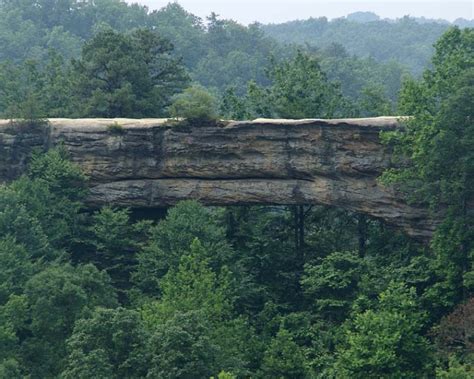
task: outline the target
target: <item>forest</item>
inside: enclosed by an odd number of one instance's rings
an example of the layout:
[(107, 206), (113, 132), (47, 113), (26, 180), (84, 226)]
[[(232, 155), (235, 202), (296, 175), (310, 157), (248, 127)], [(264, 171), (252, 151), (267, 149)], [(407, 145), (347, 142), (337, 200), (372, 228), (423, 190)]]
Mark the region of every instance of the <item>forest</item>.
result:
[(395, 188), (411, 203), (427, 209), (440, 219), (431, 242), (414, 240), (378, 220), (337, 208), (322, 206), (247, 206), (207, 207), (190, 200), (152, 214), (110, 205), (94, 211), (87, 209), (88, 179), (62, 146), (32, 154), (26, 174), (14, 181), (0, 185), (0, 378), (186, 378), (422, 378), (469, 379), (474, 377), (474, 39), (473, 23), (467, 20), (453, 24), (409, 18), (386, 21), (365, 13), (337, 20), (312, 19), (281, 24), (245, 26), (212, 13), (205, 21), (173, 2), (158, 11), (116, 0), (0, 0), (0, 117), (26, 128), (47, 127), (47, 118), (155, 118), (183, 119), (192, 127), (222, 119), (367, 117), (389, 115), (404, 117), (402, 130), (381, 133), (380, 138), (393, 149), (393, 167), (381, 175), (380, 182)]

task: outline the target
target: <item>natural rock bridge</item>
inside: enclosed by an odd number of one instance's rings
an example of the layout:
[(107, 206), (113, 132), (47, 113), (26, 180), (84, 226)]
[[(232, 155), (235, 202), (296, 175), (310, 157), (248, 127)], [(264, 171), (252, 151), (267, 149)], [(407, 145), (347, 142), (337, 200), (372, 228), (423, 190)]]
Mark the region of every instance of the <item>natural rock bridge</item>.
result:
[(426, 210), (410, 206), (394, 191), (378, 183), (377, 178), (390, 163), (390, 149), (380, 144), (379, 133), (383, 130), (392, 130), (398, 127), (397, 118), (380, 118), (325, 120), (258, 120), (246, 122), (231, 122), (224, 126), (167, 126), (167, 121), (158, 119), (51, 119), (48, 126), (27, 128), (13, 125), (8, 120), (0, 121), (0, 181), (6, 182), (19, 176), (23, 172), (29, 155), (34, 148), (48, 148), (61, 142), (90, 178), (90, 195), (87, 202), (92, 207), (108, 204), (138, 208), (150, 208), (172, 205), (183, 199), (194, 199), (208, 205), (255, 204), (322, 204), (336, 206), (382, 219), (388, 224), (402, 229), (414, 237), (427, 240), (432, 235), (434, 224)]

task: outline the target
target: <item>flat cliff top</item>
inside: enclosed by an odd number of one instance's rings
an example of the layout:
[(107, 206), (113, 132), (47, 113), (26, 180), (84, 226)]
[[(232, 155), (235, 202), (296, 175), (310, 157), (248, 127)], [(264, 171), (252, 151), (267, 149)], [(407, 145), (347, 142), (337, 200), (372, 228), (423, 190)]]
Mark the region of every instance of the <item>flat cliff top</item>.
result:
[[(338, 127), (343, 126), (348, 127), (352, 126), (360, 128), (363, 127), (373, 127), (383, 129), (390, 129), (397, 128), (400, 124), (399, 117), (387, 116), (382, 117), (360, 118), (332, 119), (269, 119), (261, 118), (253, 120), (243, 121), (224, 121), (224, 128), (230, 128), (254, 125), (283, 126), (307, 126), (312, 125), (319, 126)], [(174, 127), (172, 124), (173, 120), (164, 118), (133, 119), (131, 118), (80, 118), (76, 119), (64, 118), (52, 118), (48, 119), (49, 125), (55, 128), (70, 128), (80, 130), (87, 128), (97, 128), (102, 129), (112, 125), (118, 125), (126, 129), (140, 128), (138, 129), (161, 127)], [(11, 120), (0, 120), (0, 129), (11, 127)]]

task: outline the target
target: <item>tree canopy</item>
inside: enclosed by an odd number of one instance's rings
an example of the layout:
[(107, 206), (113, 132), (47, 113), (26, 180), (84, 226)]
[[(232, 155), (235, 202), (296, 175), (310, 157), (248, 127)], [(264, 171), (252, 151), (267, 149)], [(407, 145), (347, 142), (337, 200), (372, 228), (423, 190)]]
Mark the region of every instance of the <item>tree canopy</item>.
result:
[[(70, 159), (64, 145), (36, 152), (27, 159), (28, 168), (22, 178), (0, 185), (0, 378), (389, 378), (472, 378), (474, 363), (473, 328), (474, 252), (473, 201), (474, 159), (473, 151), (474, 39), (473, 28), (449, 28), (443, 24), (405, 18), (392, 23), (362, 12), (341, 20), (314, 19), (279, 25), (241, 25), (213, 14), (203, 21), (174, 2), (157, 11), (115, 0), (80, 1), (70, 0), (0, 0), (0, 114), (22, 128), (50, 128), (47, 117), (170, 117), (167, 127), (187, 133), (198, 126), (222, 127), (219, 117), (238, 119), (261, 117), (351, 117), (399, 114), (404, 128), (380, 136), (394, 152), (392, 165), (379, 180), (420, 207), (425, 207), (440, 220), (430, 245), (423, 245), (390, 228), (378, 219), (324, 206), (273, 206), (205, 207), (192, 200), (152, 213), (109, 205), (95, 210), (87, 209), (88, 178)], [(294, 42), (316, 34), (319, 40), (307, 45), (286, 45), (269, 36)], [(112, 122), (108, 130), (120, 140), (121, 128)], [(429, 45), (447, 29), (432, 49)]]

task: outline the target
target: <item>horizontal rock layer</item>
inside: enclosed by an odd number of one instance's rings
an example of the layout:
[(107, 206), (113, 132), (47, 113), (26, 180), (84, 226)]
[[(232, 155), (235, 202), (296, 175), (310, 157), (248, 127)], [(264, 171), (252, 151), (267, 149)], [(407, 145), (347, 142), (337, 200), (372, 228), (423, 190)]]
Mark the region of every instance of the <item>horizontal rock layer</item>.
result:
[(381, 219), (414, 237), (426, 240), (433, 234), (435, 222), (430, 219), (426, 210), (410, 206), (393, 190), (378, 183), (377, 178), (390, 164), (390, 149), (380, 144), (379, 131), (398, 129), (397, 118), (382, 118), (326, 120), (258, 120), (246, 122), (232, 122), (224, 126), (168, 126), (166, 120), (154, 119), (51, 119), (47, 126), (30, 127), (12, 124), (8, 121), (0, 121), (0, 181), (6, 182), (14, 179), (23, 173), (31, 151), (35, 148), (47, 149), (60, 143), (70, 152), (72, 160), (81, 166), (90, 179), (90, 193), (88, 204), (93, 207), (109, 204), (139, 208), (152, 208), (172, 205), (183, 199), (195, 199), (207, 205), (268, 204), (320, 204), (336, 206)]

